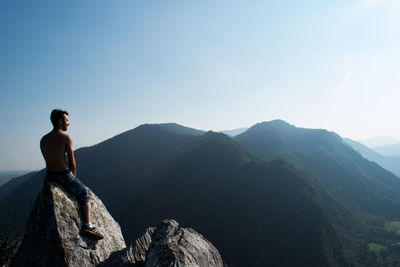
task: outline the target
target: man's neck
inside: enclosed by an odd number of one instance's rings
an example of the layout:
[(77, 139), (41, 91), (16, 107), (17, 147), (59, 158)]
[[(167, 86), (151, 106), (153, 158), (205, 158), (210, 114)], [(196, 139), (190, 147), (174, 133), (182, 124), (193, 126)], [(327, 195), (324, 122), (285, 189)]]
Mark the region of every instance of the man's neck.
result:
[(60, 128), (53, 128), (53, 130), (51, 131), (58, 133), (62, 133), (62, 129)]

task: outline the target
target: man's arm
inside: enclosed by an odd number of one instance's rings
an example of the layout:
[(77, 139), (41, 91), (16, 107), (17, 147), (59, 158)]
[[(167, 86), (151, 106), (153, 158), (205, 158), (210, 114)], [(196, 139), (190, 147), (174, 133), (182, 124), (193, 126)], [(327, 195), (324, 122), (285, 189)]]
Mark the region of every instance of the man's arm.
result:
[(67, 152), (68, 160), (69, 169), (72, 171), (75, 176), (76, 176), (76, 164), (73, 149), (73, 145), (72, 138), (68, 135), (67, 134), (66, 152)]

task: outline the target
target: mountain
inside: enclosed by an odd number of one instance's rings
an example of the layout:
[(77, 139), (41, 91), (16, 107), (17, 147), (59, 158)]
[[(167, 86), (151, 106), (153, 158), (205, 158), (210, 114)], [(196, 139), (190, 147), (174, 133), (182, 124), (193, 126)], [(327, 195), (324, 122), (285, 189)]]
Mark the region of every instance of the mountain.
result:
[(174, 123), (164, 123), (162, 124), (158, 124), (159, 126), (172, 132), (178, 134), (188, 135), (197, 136), (201, 135), (205, 133), (203, 130), (199, 130), (187, 127)]
[[(207, 133), (201, 136), (182, 135), (168, 131), (160, 125), (143, 125), (89, 149), (77, 151), (79, 176), (98, 193), (113, 212), (120, 222), (127, 240), (131, 240), (147, 225), (151, 225), (167, 217), (175, 218), (184, 225), (189, 225), (203, 233), (218, 247), (222, 255), (230, 266), (243, 262), (243, 255), (252, 255), (251, 260), (247, 259), (249, 266), (254, 266), (258, 262), (262, 263), (268, 260), (276, 263), (283, 260), (282, 252), (292, 256), (287, 260), (293, 263), (303, 262), (313, 266), (330, 261), (337, 262), (339, 241), (335, 238), (331, 238), (334, 245), (324, 244), (329, 241), (313, 231), (324, 228), (328, 236), (336, 236), (319, 207), (315, 207), (311, 197), (301, 191), (309, 192), (305, 179), (288, 173), (290, 168), (281, 166), (277, 163), (272, 167), (256, 157), (225, 135), (212, 133)], [(295, 188), (285, 188), (285, 176), (299, 182), (297, 195)], [(335, 255), (332, 259), (316, 248), (327, 247)], [(299, 209), (292, 219), (290, 213), (298, 205)], [(278, 196), (268, 194), (269, 189), (275, 189), (271, 192), (282, 192)], [(282, 177), (282, 184), (275, 182), (272, 177)], [(125, 207), (130, 207), (129, 214), (137, 214), (141, 216), (128, 216)], [(297, 243), (303, 250), (293, 249)], [(243, 192), (244, 184), (249, 184), (248, 189)], [(262, 238), (269, 234), (267, 241)], [(281, 226), (280, 230), (271, 228)]]
[(373, 214), (387, 219), (400, 218), (397, 214), (400, 207), (400, 179), (377, 164), (369, 161), (347, 145), (338, 134), (324, 130), (298, 128), (283, 121), (276, 120), (257, 124), (244, 133), (234, 139), (264, 159), (271, 160), (278, 158), (284, 159), (308, 171), (319, 179), (333, 196), (347, 205), (353, 211), (362, 215)]
[(376, 136), (365, 140), (357, 141), (370, 148), (388, 145), (397, 143), (400, 142), (396, 139), (390, 136), (384, 135), (379, 135), (381, 136)]
[[(268, 162), (256, 156), (241, 145), (225, 135), (211, 132), (200, 135), (195, 131), (180, 131), (184, 128), (174, 126), (172, 130), (164, 125), (152, 125), (146, 124), (121, 134), (94, 146), (78, 149), (76, 153), (78, 177), (97, 194), (119, 222), (127, 242), (135, 240), (144, 228), (155, 224), (164, 218), (175, 218), (184, 226), (190, 226), (202, 233), (217, 247), (229, 266), (266, 266), (347, 266), (355, 259), (350, 259), (343, 247), (343, 241), (333, 224), (337, 222), (330, 219), (325, 208), (320, 203), (320, 194), (324, 194), (324, 189), (309, 182), (314, 179), (306, 173), (281, 160)], [(0, 205), (1, 215), (14, 210), (16, 205), (36, 189), (39, 193), (44, 172), (41, 171), (25, 182), (4, 199)], [(342, 214), (341, 205), (325, 194), (335, 212)]]
[(14, 178), (12, 178), (7, 182), (1, 186), (0, 187), (0, 202), (8, 195), (14, 190), (18, 187), (24, 182), (26, 181), (33, 176), (36, 172), (31, 172)]
[(17, 171), (0, 171), (0, 187), (4, 184), (11, 180), (12, 179), (16, 177), (18, 177), (25, 174), (29, 172), (30, 171), (19, 170)]
[[(387, 236), (387, 230), (386, 225), (390, 225), (394, 221), (400, 221), (400, 179), (377, 164), (366, 159), (344, 142), (341, 137), (334, 133), (323, 130), (298, 128), (280, 120), (260, 123), (255, 125), (245, 132), (235, 137), (234, 139), (265, 160), (270, 160), (281, 158), (309, 172), (311, 176), (322, 183), (324, 187), (333, 198), (343, 205), (344, 209), (354, 215), (355, 221), (351, 222), (353, 228), (360, 222), (358, 237), (352, 234), (349, 227), (338, 227), (338, 231), (356, 243), (364, 242), (364, 247), (368, 243), (382, 243), (390, 247), (394, 240), (399, 240), (398, 236)], [(391, 256), (398, 255), (393, 248)], [(333, 219), (338, 215), (329, 214)], [(373, 265), (377, 263), (367, 263)]]
[(400, 143), (395, 143), (397, 144), (392, 144), (376, 147), (371, 148), (378, 153), (379, 153), (386, 156), (400, 156)]
[[(306, 265), (311, 266), (333, 265), (343, 261), (340, 240), (324, 212), (315, 199), (314, 193), (304, 174), (295, 169), (281, 160), (268, 163), (258, 158), (223, 134), (209, 132), (196, 140), (193, 147), (177, 159), (156, 188), (160, 203), (167, 202), (170, 207), (168, 213), (179, 220), (187, 222), (212, 237), (212, 241), (221, 251), (229, 266), (244, 262), (243, 254), (247, 254), (246, 265), (251, 266), (279, 265), (286, 266)], [(166, 209), (156, 204), (153, 209), (159, 209), (162, 214)], [(283, 255), (291, 255), (289, 260)], [(196, 215), (188, 217), (185, 213)], [(169, 187), (168, 191), (162, 190)], [(328, 256), (331, 252), (333, 257)]]
[(380, 165), (384, 168), (390, 171), (399, 177), (400, 177), (400, 156), (385, 156), (376, 152), (375, 150), (371, 149), (360, 143), (350, 139), (345, 138), (347, 139), (342, 139), (347, 143), (355, 150), (361, 153), (362, 156), (371, 161), (373, 161)]
[(220, 133), (222, 133), (232, 137), (242, 133), (248, 129), (249, 128), (237, 128), (239, 129), (227, 130), (220, 131)]
[[(348, 266), (374, 266), (384, 258), (386, 262), (399, 262), (395, 245), (400, 238), (386, 228), (399, 222), (400, 192), (399, 178), (378, 165), (365, 159), (342, 140), (337, 134), (323, 130), (298, 128), (283, 121), (258, 123), (233, 139), (223, 134), (211, 132), (203, 132), (174, 124), (146, 124), (116, 136), (94, 146), (78, 149), (76, 155), (78, 166), (78, 177), (100, 197), (119, 222), (128, 242), (133, 240), (149, 225), (153, 225), (165, 218), (175, 218), (184, 226), (190, 225), (204, 234), (219, 250), (229, 266)], [(44, 171), (34, 175), (16, 189), (0, 203), (0, 214), (8, 214), (16, 210), (16, 205), (27, 205), (29, 196), (40, 190)], [(387, 248), (385, 254), (376, 255), (368, 250), (377, 245)]]

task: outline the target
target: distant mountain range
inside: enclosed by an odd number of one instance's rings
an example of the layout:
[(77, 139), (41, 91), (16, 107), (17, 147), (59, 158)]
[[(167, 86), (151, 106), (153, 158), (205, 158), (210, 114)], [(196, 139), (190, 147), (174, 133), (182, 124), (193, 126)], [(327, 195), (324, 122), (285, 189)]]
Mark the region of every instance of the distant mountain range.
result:
[(400, 156), (400, 143), (395, 143), (397, 144), (383, 145), (385, 146), (373, 147), (372, 149), (377, 152), (383, 155), (388, 156)]
[(362, 156), (371, 161), (373, 161), (390, 171), (399, 177), (400, 177), (400, 156), (385, 156), (377, 152), (376, 151), (375, 149), (371, 149), (364, 145), (360, 143), (353, 140), (347, 138), (343, 140), (350, 145), (353, 149), (361, 153)]
[[(164, 218), (172, 218), (181, 222), (182, 226), (189, 225), (205, 235), (219, 250), (229, 266), (375, 266), (381, 258), (368, 251), (368, 245), (372, 243), (388, 246), (384, 260), (390, 263), (400, 259), (390, 245), (400, 237), (385, 230), (385, 223), (400, 221), (400, 179), (375, 163), (367, 160), (343, 141), (340, 136), (328, 131), (298, 128), (283, 121), (276, 120), (257, 124), (233, 138), (220, 133), (205, 132), (174, 124), (145, 124), (91, 147), (81, 148), (76, 151), (78, 175), (103, 201), (112, 214), (121, 225), (127, 241), (135, 239), (146, 226), (152, 225)], [(18, 221), (25, 221), (31, 200), (41, 188), (44, 170), (33, 175), (4, 197), (0, 204), (0, 214), (11, 214), (18, 209)]]
[(249, 128), (239, 128), (237, 129), (232, 130), (228, 130), (220, 131), (220, 132), (232, 137), (233, 136), (235, 136), (244, 132)]
[(373, 148), (388, 145), (399, 143), (400, 141), (390, 136), (384, 135), (379, 135), (381, 136), (376, 136), (365, 140), (357, 141), (370, 148)]

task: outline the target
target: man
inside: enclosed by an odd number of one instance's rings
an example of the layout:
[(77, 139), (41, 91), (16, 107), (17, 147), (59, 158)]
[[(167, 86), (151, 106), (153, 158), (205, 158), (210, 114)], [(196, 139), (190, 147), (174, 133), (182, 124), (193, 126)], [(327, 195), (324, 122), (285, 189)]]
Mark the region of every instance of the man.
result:
[[(73, 194), (81, 205), (83, 209), (84, 225), (82, 226), (81, 233), (85, 234), (97, 239), (101, 239), (104, 237), (97, 232), (96, 228), (91, 224), (91, 209), (90, 200), (86, 188), (76, 176), (76, 166), (73, 149), (73, 145), (71, 137), (63, 132), (68, 130), (69, 123), (68, 116), (68, 112), (60, 109), (54, 109), (51, 113), (50, 118), (54, 128), (51, 132), (42, 137), (40, 144), (41, 151), (46, 162), (46, 177), (44, 183), (51, 182), (56, 182), (66, 190)], [(65, 154), (67, 154), (68, 162), (66, 162)]]

